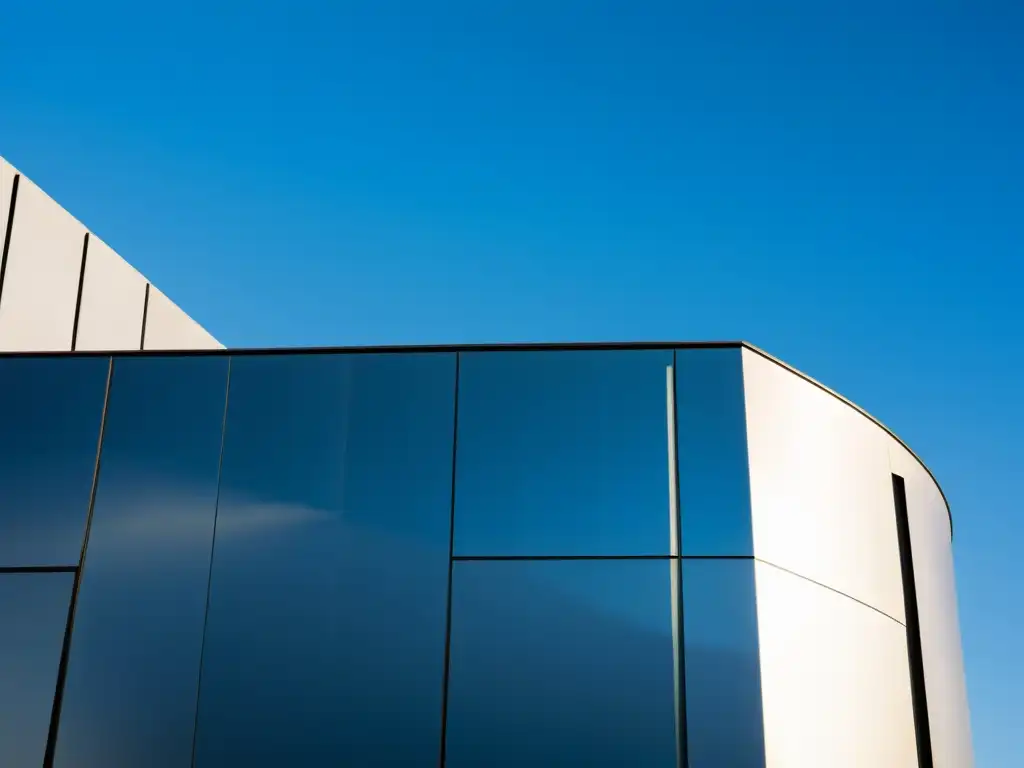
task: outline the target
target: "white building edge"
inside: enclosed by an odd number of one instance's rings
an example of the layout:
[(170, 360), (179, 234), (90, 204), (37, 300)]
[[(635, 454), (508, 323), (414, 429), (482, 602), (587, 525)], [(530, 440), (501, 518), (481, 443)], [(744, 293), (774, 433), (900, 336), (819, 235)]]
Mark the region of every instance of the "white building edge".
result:
[(0, 352), (96, 350), (100, 351), (218, 349), (224, 347), (118, 254), (9, 163), (0, 156)]
[[(745, 347), (742, 353), (766, 766), (782, 768), (861, 768), (867, 766), (970, 768), (973, 764), (971, 728), (958, 616), (950, 511), (939, 485), (918, 457), (890, 431), (844, 398), (756, 349)], [(893, 475), (903, 479), (911, 566), (903, 561), (897, 510), (900, 504)], [(923, 674), (922, 700), (913, 701), (914, 667)], [(929, 741), (930, 761), (919, 756), (918, 738)], [(907, 597), (908, 579), (915, 583), (916, 596)], [(911, 647), (912, 636), (919, 635), (920, 648)], [(924, 720), (931, 734), (918, 733)]]

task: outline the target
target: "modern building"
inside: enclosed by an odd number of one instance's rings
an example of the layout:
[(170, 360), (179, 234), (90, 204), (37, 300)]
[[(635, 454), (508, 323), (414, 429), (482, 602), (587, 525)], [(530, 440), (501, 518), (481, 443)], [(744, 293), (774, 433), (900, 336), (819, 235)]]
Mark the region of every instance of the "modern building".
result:
[(951, 517), (943, 493), (926, 467), (899, 438), (851, 402), (750, 345), (740, 342), (659, 344), (29, 353), (0, 355), (0, 764), (14, 768), (214, 768), (278, 766), (617, 766), (669, 768), (970, 768), (972, 755), (953, 570)]

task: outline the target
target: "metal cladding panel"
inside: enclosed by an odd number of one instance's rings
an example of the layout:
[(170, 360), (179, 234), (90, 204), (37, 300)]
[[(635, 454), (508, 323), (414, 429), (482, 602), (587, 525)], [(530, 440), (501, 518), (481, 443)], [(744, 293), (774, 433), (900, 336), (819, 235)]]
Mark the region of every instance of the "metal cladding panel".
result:
[(755, 563), (766, 768), (863, 768), (867, 766), (914, 768), (918, 767), (905, 626), (854, 600), (765, 563)]
[(83, 282), (76, 345), (76, 350), (131, 350), (140, 348), (146, 279), (98, 237), (90, 236)]
[(868, 604), (901, 622), (904, 618), (901, 571), (887, 448), (889, 435), (860, 412), (828, 392), (760, 354), (744, 348), (743, 355), (754, 552), (755, 557), (791, 571)]
[(145, 336), (143, 348), (147, 350), (222, 349), (222, 345), (157, 289), (151, 285), (146, 317)]
[(0, 297), (0, 351), (61, 351), (70, 349), (78, 287), (85, 228), (38, 187), (24, 176), (20, 180), (15, 214), (12, 227), (2, 293)]
[(0, 764), (7, 768), (36, 768), (43, 763), (74, 574), (62, 573), (0, 573)]
[(933, 755), (935, 768), (972, 768), (973, 758), (969, 711), (960, 634), (949, 515), (942, 495), (931, 476), (911, 454), (895, 440), (890, 439), (890, 453), (892, 472), (903, 477), (905, 481), (921, 639), (922, 653)]

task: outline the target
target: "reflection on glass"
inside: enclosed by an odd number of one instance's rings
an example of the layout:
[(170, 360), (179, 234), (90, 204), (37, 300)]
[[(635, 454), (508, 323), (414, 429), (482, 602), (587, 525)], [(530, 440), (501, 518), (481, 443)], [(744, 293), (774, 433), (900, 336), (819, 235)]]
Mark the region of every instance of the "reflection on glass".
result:
[(458, 555), (665, 555), (670, 553), (665, 372), (672, 362), (672, 351), (555, 351), (549, 352), (484, 352), (462, 355), (460, 367), (455, 550)]
[(683, 555), (752, 555), (752, 540), (744, 394), (740, 348), (684, 349), (676, 353), (676, 396), (679, 480)]
[(98, 487), (74, 627), (55, 763), (70, 768), (107, 768), (114, 766), (176, 767), (190, 765), (214, 519), (228, 364), (227, 357), (117, 358), (114, 367)]
[(674, 697), (670, 581), (671, 562), (659, 560), (477, 561), (454, 563), (451, 650), (446, 752), (448, 768), (539, 765), (549, 767), (603, 766), (676, 767), (676, 716)]
[(37, 566), (78, 565), (94, 470), (109, 362), (108, 358), (50, 358), (10, 358), (0, 361), (0, 406), (4, 410), (0, 423), (0, 566)]
[(436, 766), (438, 760), (450, 530), (455, 356), (434, 354), (239, 356), (233, 363), (199, 710), (196, 763), (199, 768), (226, 766)]
[(765, 763), (758, 638), (753, 560), (684, 559), (682, 568), (684, 625), (685, 690), (689, 768), (763, 768)]
[(43, 761), (73, 580), (72, 573), (0, 574), (0, 763), (6, 768), (39, 768)]

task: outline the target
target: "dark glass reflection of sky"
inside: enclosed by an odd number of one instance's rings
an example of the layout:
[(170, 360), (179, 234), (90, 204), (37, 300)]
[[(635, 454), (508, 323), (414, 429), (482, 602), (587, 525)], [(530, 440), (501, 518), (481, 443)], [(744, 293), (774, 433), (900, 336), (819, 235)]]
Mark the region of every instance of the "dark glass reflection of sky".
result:
[(675, 768), (676, 760), (670, 561), (605, 561), (492, 561), (456, 562), (454, 572), (449, 700), (447, 724), (447, 765), (453, 768), (488, 766), (626, 766)]
[(0, 362), (0, 473), (0, 566), (46, 566), (78, 564), (93, 477), (109, 361), (104, 357), (76, 358), (7, 358)]
[(682, 567), (688, 760), (689, 768), (763, 768), (765, 761), (754, 572), (754, 561), (750, 559), (684, 559)]
[(457, 768), (464, 766), (676, 766), (676, 721), (673, 679), (672, 615), (669, 560), (526, 561), (456, 562), (453, 587), (451, 671), (447, 720), (447, 765)]
[(145, 358), (118, 358), (114, 368), (100, 474), (74, 629), (55, 763), (58, 768), (108, 768), (113, 765), (167, 768), (190, 765), (214, 518), (228, 363), (225, 357)]
[(438, 760), (447, 591), (455, 362), (453, 355), (317, 355), (234, 359), (233, 365), (197, 736), (196, 766), (379, 765), (436, 766)]
[(662, 555), (670, 553), (668, 479), (666, 370), (672, 363), (672, 351), (485, 352), (462, 354), (460, 368), (455, 528), (455, 550), (457, 555)]
[(737, 348), (678, 350), (676, 358), (676, 399), (682, 554), (710, 556), (752, 555), (751, 513), (741, 350)]
[(38, 768), (43, 761), (73, 581), (72, 573), (0, 574), (0, 757), (0, 762), (6, 768)]

